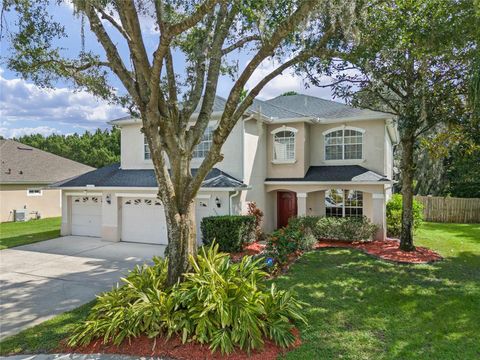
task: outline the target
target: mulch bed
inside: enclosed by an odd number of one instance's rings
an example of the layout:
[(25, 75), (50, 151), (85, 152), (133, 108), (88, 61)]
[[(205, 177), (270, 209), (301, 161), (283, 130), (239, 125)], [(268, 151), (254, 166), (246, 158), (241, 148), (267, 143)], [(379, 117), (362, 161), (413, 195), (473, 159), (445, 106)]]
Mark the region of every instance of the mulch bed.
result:
[(81, 354), (97, 354), (95, 353), (129, 355), (141, 357), (152, 357), (154, 356), (172, 358), (178, 360), (214, 360), (218, 359), (227, 360), (274, 360), (287, 351), (299, 346), (301, 342), (298, 329), (294, 329), (293, 332), (297, 340), (289, 349), (281, 348), (271, 341), (266, 340), (263, 349), (259, 351), (252, 351), (250, 355), (244, 351), (238, 350), (228, 355), (222, 355), (219, 349), (213, 355), (208, 346), (192, 342), (182, 344), (180, 337), (173, 337), (169, 339), (162, 338), (150, 339), (144, 335), (137, 338), (132, 338), (130, 342), (128, 340), (118, 346), (112, 345), (103, 345), (101, 339), (93, 342), (85, 346), (73, 348), (65, 347), (59, 350), (63, 352), (71, 352)]
[(368, 254), (384, 260), (400, 263), (421, 264), (429, 263), (442, 260), (442, 257), (434, 251), (424, 247), (418, 247), (413, 251), (404, 251), (399, 249), (399, 240), (393, 239), (387, 239), (383, 241), (361, 242), (349, 242), (326, 240), (321, 240), (316, 244), (316, 249), (329, 248), (352, 248), (359, 249)]
[(266, 245), (258, 242), (252, 242), (254, 243), (245, 244), (242, 252), (232, 253), (230, 255), (231, 259), (235, 262), (240, 261), (242, 257), (248, 255), (252, 256), (260, 254), (265, 249)]
[[(408, 252), (399, 249), (399, 240), (395, 239), (387, 239), (383, 241), (359, 242), (351, 242), (331, 240), (319, 240), (315, 247), (316, 249), (331, 248), (353, 248), (361, 250), (368, 254), (384, 260), (400, 263), (420, 264), (429, 263), (442, 260), (442, 257), (434, 251), (424, 247), (416, 247), (415, 251)], [(233, 253), (230, 255), (233, 261), (239, 261), (244, 255), (258, 255), (265, 249), (265, 245), (258, 243), (252, 243), (246, 245), (243, 252)], [(301, 254), (295, 254), (294, 258)]]

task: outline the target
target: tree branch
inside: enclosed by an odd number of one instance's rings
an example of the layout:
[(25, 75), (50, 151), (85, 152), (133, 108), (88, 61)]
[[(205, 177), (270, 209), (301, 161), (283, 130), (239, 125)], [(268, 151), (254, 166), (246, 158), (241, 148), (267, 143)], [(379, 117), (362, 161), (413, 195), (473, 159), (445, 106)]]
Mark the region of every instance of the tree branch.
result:
[(253, 41), (261, 41), (261, 37), (257, 35), (252, 35), (247, 37), (246, 37), (231, 45), (227, 47), (222, 50), (222, 54), (225, 55), (235, 50), (240, 48), (246, 44), (247, 43)]
[(116, 48), (102, 24), (96, 12), (95, 8), (86, 2), (84, 10), (86, 15), (89, 20), (91, 29), (106, 52), (109, 66), (112, 70), (119, 78), (127, 90), (137, 103), (139, 107), (142, 107), (143, 102), (139, 94), (135, 85), (135, 80), (132, 78), (130, 73), (125, 66)]

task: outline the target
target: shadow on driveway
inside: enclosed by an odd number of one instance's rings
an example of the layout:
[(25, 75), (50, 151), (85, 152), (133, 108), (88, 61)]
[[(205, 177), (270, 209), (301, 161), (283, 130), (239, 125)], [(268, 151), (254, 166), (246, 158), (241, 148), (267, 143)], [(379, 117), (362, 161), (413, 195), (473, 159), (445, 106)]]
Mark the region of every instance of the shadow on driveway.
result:
[(149, 262), (153, 255), (163, 256), (165, 246), (158, 245), (103, 241), (97, 238), (74, 236), (68, 236), (0, 251), (0, 340), (59, 314), (77, 307), (94, 299), (96, 294), (111, 289), (127, 271), (136, 265)]

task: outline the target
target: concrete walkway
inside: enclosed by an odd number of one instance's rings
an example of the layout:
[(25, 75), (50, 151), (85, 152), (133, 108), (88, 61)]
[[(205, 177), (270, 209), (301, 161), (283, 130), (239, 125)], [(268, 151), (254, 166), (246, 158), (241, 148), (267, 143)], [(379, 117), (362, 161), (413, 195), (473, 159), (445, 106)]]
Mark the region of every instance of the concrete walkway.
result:
[(75, 308), (94, 299), (96, 294), (111, 289), (128, 270), (151, 259), (155, 255), (163, 256), (165, 246), (121, 242), (115, 243), (103, 241), (97, 238), (68, 236), (0, 251), (0, 340), (26, 328), (42, 322), (56, 315)]

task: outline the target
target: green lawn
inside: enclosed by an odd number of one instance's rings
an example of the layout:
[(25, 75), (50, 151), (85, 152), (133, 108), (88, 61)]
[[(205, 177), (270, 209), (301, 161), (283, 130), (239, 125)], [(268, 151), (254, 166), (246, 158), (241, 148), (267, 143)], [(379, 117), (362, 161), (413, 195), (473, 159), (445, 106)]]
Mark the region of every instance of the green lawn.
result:
[(277, 280), (278, 286), (284, 288), (293, 288), (310, 306), (307, 311), (310, 326), (301, 328), (304, 345), (286, 355), (288, 359), (480, 359), (480, 224), (472, 225), (425, 223), (417, 234), (416, 244), (430, 247), (438, 251), (445, 257), (444, 261), (428, 265), (399, 265), (376, 260), (357, 251), (332, 249), (309, 253), (296, 263), (288, 275)]
[[(280, 288), (293, 288), (309, 306), (306, 310), (310, 325), (301, 327), (303, 345), (285, 356), (288, 359), (480, 359), (480, 224), (474, 225), (441, 224), (425, 223), (418, 233), (416, 243), (436, 249), (445, 257), (444, 261), (429, 265), (399, 265), (374, 259), (356, 250), (342, 249), (327, 249), (308, 253), (295, 264), (287, 275), (275, 280)], [(58, 346), (58, 341), (68, 335), (73, 325), (85, 317), (91, 304), (57, 317), (0, 343), (0, 354), (43, 352), (51, 351)]]
[(0, 250), (13, 247), (32, 243), (50, 239), (60, 236), (60, 228), (61, 220), (60, 216), (55, 218), (51, 218), (36, 220), (32, 220), (25, 222), (14, 222), (0, 223)]

